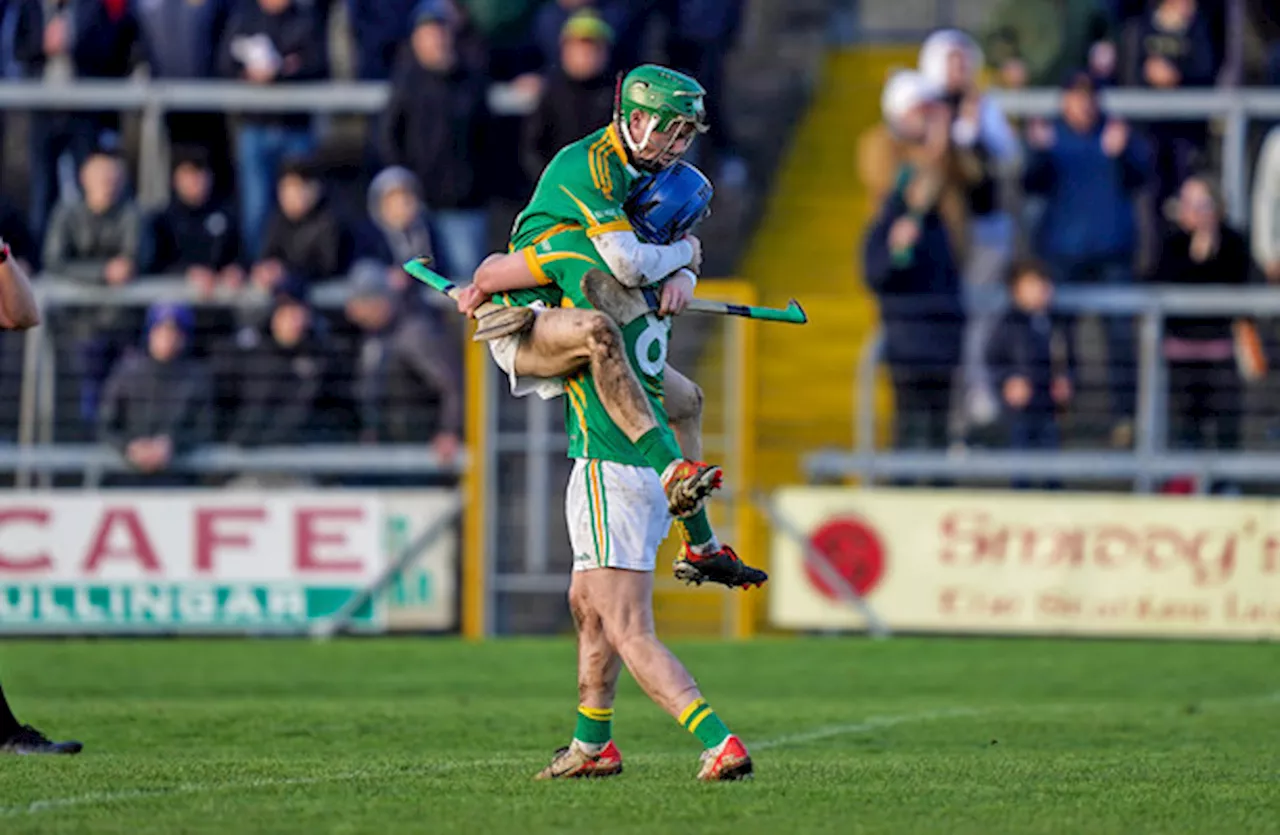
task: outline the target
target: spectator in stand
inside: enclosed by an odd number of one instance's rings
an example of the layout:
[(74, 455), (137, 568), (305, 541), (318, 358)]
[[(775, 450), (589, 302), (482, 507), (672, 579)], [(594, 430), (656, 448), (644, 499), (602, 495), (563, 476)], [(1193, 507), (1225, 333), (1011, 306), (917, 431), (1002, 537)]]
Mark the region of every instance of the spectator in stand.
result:
[[(14, 31), (14, 56), (24, 76), (56, 83), (76, 78), (97, 79), (120, 79), (131, 73), (139, 37), (137, 24), (126, 0), (20, 0)], [(75, 189), (75, 172), (96, 145), (118, 145), (119, 116), (118, 112), (79, 112), (71, 113), (43, 112), (33, 116), (29, 135), (31, 183), (29, 218), (36, 239), (43, 239), (51, 211), (57, 201)]]
[(521, 159), (526, 175), (535, 183), (553, 156), (570, 143), (578, 140), (610, 122), (613, 114), (616, 81), (607, 71), (614, 33), (611, 27), (593, 11), (581, 11), (566, 20), (561, 33), (560, 57), (557, 65), (549, 71), (547, 83), (537, 110), (525, 120), (521, 146)]
[[(269, 85), (324, 78), (327, 58), (324, 41), (317, 37), (314, 7), (289, 0), (245, 0), (233, 15), (221, 49), (219, 69), (224, 77), (242, 79), (252, 84)], [(236, 134), (237, 184), (240, 196), (241, 241), (247, 257), (259, 257), (262, 231), (270, 211), (272, 187), (281, 160), (310, 153), (315, 144), (310, 115), (294, 113), (245, 113)]]
[(268, 224), (262, 250), (262, 259), (251, 268), (250, 279), (260, 290), (269, 291), (287, 277), (311, 283), (329, 280), (345, 272), (351, 261), (351, 237), (326, 198), (324, 188), (314, 164), (305, 160), (291, 160), (283, 166), (277, 186), (278, 211), (273, 214)]
[(420, 185), (411, 172), (404, 168), (392, 167), (382, 170), (370, 183), (367, 200), (368, 222), (357, 247), (358, 263), (373, 261), (380, 265), (387, 275), (387, 280), (396, 291), (402, 293), (409, 289), (410, 282), (401, 265), (412, 258), (432, 255), (432, 250), (428, 216), (419, 197)]
[(547, 0), (539, 10), (534, 22), (534, 38), (544, 66), (555, 67), (562, 58), (562, 44), (564, 27), (571, 17), (583, 11), (595, 12), (612, 30), (614, 47), (606, 70), (611, 78), (618, 72), (626, 72), (640, 64), (644, 33), (658, 4), (655, 0)]
[(487, 80), (458, 61), (451, 19), (435, 0), (428, 0), (418, 7), (410, 49), (396, 73), (384, 122), (384, 158), (392, 165), (406, 168), (418, 178), (431, 214), (432, 238), (443, 269), (454, 277), (469, 278), (485, 254), (488, 217), (478, 154), (484, 143)]
[(99, 439), (117, 449), (141, 476), (118, 480), (133, 486), (180, 486), (192, 484), (196, 480), (186, 475), (165, 473), (176, 458), (211, 440), (213, 414), (212, 380), (205, 366), (191, 357), (188, 348), (193, 337), (194, 315), (189, 306), (158, 302), (147, 311), (144, 352), (133, 351), (116, 367), (105, 387), (99, 421)]
[(325, 416), (319, 406), (327, 386), (333, 385), (333, 350), (325, 321), (314, 314), (309, 304), (309, 290), (306, 281), (284, 280), (275, 287), (273, 308), (266, 326), (243, 345), (238, 366), (239, 406), (229, 442), (237, 445), (250, 446), (315, 443), (325, 437)]
[(401, 48), (410, 39), (413, 10), (419, 0), (346, 0), (348, 18), (356, 54), (356, 72), (358, 80), (381, 81), (389, 79)]
[(24, 213), (14, 205), (0, 191), (0, 240), (8, 243), (12, 250), (11, 256), (17, 261), (26, 273), (31, 274), (35, 272), (40, 260), (40, 252), (31, 233)]
[[(1095, 81), (1083, 71), (1067, 78), (1062, 97), (1062, 117), (1054, 124), (1034, 120), (1027, 128), (1027, 143), (1031, 151), (1023, 178), (1026, 191), (1045, 196), (1046, 207), (1034, 245), (1038, 256), (1048, 263), (1058, 284), (1131, 285), (1138, 246), (1135, 192), (1150, 180), (1150, 156), (1145, 146), (1122, 120), (1104, 118), (1097, 103)], [(1135, 346), (1131, 321), (1122, 317), (1106, 317), (1109, 386), (1111, 391), (1112, 444), (1127, 447), (1132, 441), (1132, 420), (1135, 404)]]
[(885, 198), (865, 240), (863, 253), (865, 279), (878, 296), (885, 337), (884, 359), (889, 369), (896, 397), (896, 447), (902, 449), (935, 449), (946, 447), (953, 376), (960, 362), (965, 318), (961, 300), (960, 277), (952, 252), (950, 236), (938, 204), (948, 174), (950, 114), (940, 103), (943, 92), (919, 73), (905, 70), (894, 75), (883, 90), (882, 106), (885, 122), (905, 148), (910, 163), (899, 168), (898, 185)]
[(717, 185), (733, 188), (745, 187), (749, 172), (734, 143), (731, 121), (724, 105), (725, 62), (739, 31), (743, 13), (744, 0), (674, 0), (667, 41), (668, 60), (672, 67), (693, 75), (707, 90), (706, 103), (709, 131), (706, 139), (718, 164)]
[(1268, 133), (1258, 156), (1252, 184), (1252, 256), (1270, 283), (1280, 283), (1280, 126)]
[[(1236, 361), (1234, 324), (1231, 318), (1172, 318), (1166, 322), (1164, 354), (1169, 366), (1168, 380), (1171, 438), (1186, 448), (1211, 448), (1234, 451), (1240, 444), (1243, 406), (1242, 385)], [(1206, 177), (1193, 176), (1183, 184), (1176, 202), (1176, 226), (1164, 240), (1159, 261), (1151, 280), (1161, 284), (1218, 286), (1231, 287), (1251, 283), (1254, 267), (1245, 236), (1225, 224), (1216, 192)]]
[[(1197, 7), (1196, 0), (1162, 0), (1150, 9), (1139, 31), (1136, 52), (1128, 75), (1132, 84), (1158, 90), (1167, 90), (1210, 86), (1214, 83), (1220, 59), (1215, 50), (1209, 24)], [(1156, 197), (1157, 206), (1176, 193), (1183, 181), (1202, 165), (1207, 143), (1207, 125), (1202, 121), (1154, 122), (1150, 127), (1150, 137), (1155, 150)]]
[(988, 18), (989, 24), (984, 41), (987, 57), (1002, 87), (1013, 88), (1053, 86), (1069, 72), (1086, 65), (1096, 81), (1112, 80), (1117, 68), (1117, 52), (1114, 27), (1109, 10), (1100, 0), (1002, 0)]
[[(166, 2), (162, 0), (141, 0), (134, 5), (144, 44), (151, 77), (160, 80), (209, 80), (218, 76), (218, 50), (236, 0), (203, 0), (199, 2)], [(199, 112), (165, 111), (165, 123), (170, 143), (175, 146), (198, 147), (204, 150), (212, 167), (218, 195), (230, 195), (232, 182), (231, 155), (226, 117), (224, 112)]]
[[(135, 279), (142, 223), (137, 205), (125, 196), (124, 165), (117, 155), (99, 148), (86, 159), (79, 172), (82, 196), (62, 200), (54, 211), (44, 243), (43, 261), (46, 272), (87, 285), (119, 287)], [(103, 306), (71, 316), (81, 376), (80, 409), (82, 419), (91, 427), (96, 423), (98, 401), (102, 384), (126, 345), (135, 343), (139, 318), (125, 307)]]
[[(153, 274), (182, 274), (202, 299), (219, 293), (225, 297), (236, 296), (244, 284), (245, 272), (237, 261), (239, 250), (238, 230), (233, 216), (213, 194), (213, 177), (204, 148), (174, 148), (171, 202), (150, 219), (145, 270)], [(194, 352), (203, 356), (212, 336), (231, 331), (236, 323), (233, 311), (224, 305), (200, 306), (195, 312)]]
[(460, 368), (436, 320), (419, 310), (407, 309), (397, 303), (395, 288), (388, 282), (386, 271), (370, 262), (353, 273), (353, 294), (346, 307), (347, 319), (361, 331), (355, 387), (361, 430), (360, 439), (366, 443), (430, 444), (444, 462), (451, 462), (457, 455), (462, 411), (459, 383)]
[[(1052, 307), (1054, 288), (1048, 270), (1036, 262), (1015, 265), (1009, 274), (1010, 307), (998, 324), (987, 347), (987, 356), (1005, 411), (1011, 448), (1021, 450), (1057, 450), (1061, 445), (1057, 411), (1066, 407), (1073, 396), (1075, 368), (1073, 347), (1062, 318), (1054, 314)], [(1031, 486), (1023, 479), (1017, 479), (1014, 485), (1017, 489)], [(1062, 353), (1062, 361), (1056, 361), (1055, 353)]]
[(970, 242), (963, 270), (968, 327), (965, 340), (965, 401), (967, 418), (977, 425), (987, 425), (997, 417), (999, 408), (984, 359), (984, 348), (1001, 309), (1003, 280), (1013, 253), (1015, 229), (1012, 215), (1002, 206), (1002, 180), (1017, 169), (1021, 153), (1020, 142), (998, 104), (977, 88), (977, 72), (982, 64), (981, 50), (973, 39), (958, 30), (942, 30), (931, 35), (922, 45), (918, 69), (935, 85), (943, 89), (952, 120), (950, 140), (954, 146), (968, 150), (980, 165), (980, 175), (963, 191), (969, 224)]
[(181, 273), (206, 298), (219, 288), (233, 292), (242, 286), (245, 276), (237, 261), (239, 253), (239, 238), (233, 215), (213, 195), (213, 176), (205, 150), (197, 147), (175, 149), (171, 202), (152, 218), (150, 257), (147, 270), (152, 273)]

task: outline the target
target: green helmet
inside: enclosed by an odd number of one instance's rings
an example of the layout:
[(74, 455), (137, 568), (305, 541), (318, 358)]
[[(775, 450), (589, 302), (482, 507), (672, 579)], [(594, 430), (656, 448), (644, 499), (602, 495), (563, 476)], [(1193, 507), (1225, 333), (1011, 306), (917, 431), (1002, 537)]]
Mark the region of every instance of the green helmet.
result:
[[(697, 80), (686, 74), (660, 66), (650, 64), (640, 66), (626, 75), (621, 84), (616, 115), (624, 140), (634, 154), (643, 148), (654, 131), (665, 133), (683, 125), (690, 125), (696, 133), (705, 133), (708, 127), (705, 103), (706, 90)], [(650, 123), (643, 137), (636, 139), (627, 128), (636, 111), (650, 116)], [(669, 158), (659, 167), (664, 167), (675, 160)]]

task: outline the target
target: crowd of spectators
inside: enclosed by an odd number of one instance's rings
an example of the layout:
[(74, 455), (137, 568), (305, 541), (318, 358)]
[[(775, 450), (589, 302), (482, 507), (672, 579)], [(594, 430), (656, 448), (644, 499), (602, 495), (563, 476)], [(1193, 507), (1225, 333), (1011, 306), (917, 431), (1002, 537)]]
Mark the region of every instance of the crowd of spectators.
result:
[[(63, 373), (57, 438), (106, 440), (152, 479), (181, 451), (211, 440), (245, 445), (323, 441), (430, 443), (446, 459), (456, 451), (461, 417), (456, 323), (437, 312), (397, 266), (410, 257), (428, 254), (448, 274), (468, 278), (492, 245), (494, 199), (521, 202), (558, 148), (609, 122), (617, 73), (649, 59), (697, 73), (718, 105), (725, 58), (741, 21), (744, 0), (345, 0), (345, 25), (331, 26), (336, 0), (10, 0), (0, 7), (0, 67), (6, 77), (56, 81), (130, 78), (226, 81), (270, 87), (339, 77), (390, 82), (389, 106), (363, 123), (364, 151), (335, 160), (327, 150), (330, 122), (297, 112), (169, 112), (165, 118), (172, 162), (168, 204), (141, 205), (134, 188), (127, 125), (116, 112), (26, 113), (28, 192), (6, 188), (0, 200), (0, 233), (18, 257), (47, 277), (103, 289), (179, 274), (208, 305), (158, 304), (149, 310), (104, 304), (62, 308), (51, 320)], [(699, 161), (718, 166), (723, 185), (743, 184), (746, 173), (723, 111)], [(317, 310), (311, 300), (317, 283), (345, 280), (352, 298), (344, 310)], [(506, 83), (533, 108), (520, 118), (489, 111), (493, 84)]]
[[(1098, 316), (1102, 338), (1082, 348), (1082, 318), (1054, 309), (1055, 288), (1140, 284), (1215, 286), (1280, 281), (1280, 128), (1263, 142), (1254, 182), (1252, 231), (1231, 227), (1214, 176), (1221, 159), (1205, 120), (1133, 123), (1106, 113), (1099, 94), (1114, 85), (1157, 90), (1280, 82), (1280, 36), (1264, 4), (1156, 0), (1135, 2), (1008, 0), (998, 4), (981, 39), (951, 29), (933, 34), (920, 51), (918, 69), (895, 73), (882, 91), (883, 124), (860, 140), (860, 171), (879, 209), (865, 237), (862, 256), (869, 285), (879, 296), (885, 335), (885, 356), (897, 402), (896, 446), (939, 449), (954, 444), (1006, 444), (1017, 449), (1055, 449), (1067, 441), (1124, 448), (1133, 444), (1137, 386), (1136, 328), (1131, 315)], [(1245, 383), (1263, 377), (1267, 341), (1256, 321), (1245, 318), (1174, 318), (1166, 323), (1162, 348), (1166, 368), (1169, 441), (1174, 448), (1234, 450), (1242, 446)], [(1056, 119), (1010, 120), (982, 88), (1057, 87), (1062, 109)], [(1105, 355), (1094, 377), (1106, 379), (1085, 416), (1080, 409), (1083, 358)], [(1261, 61), (1246, 61), (1241, 33), (1247, 28), (1270, 45)]]

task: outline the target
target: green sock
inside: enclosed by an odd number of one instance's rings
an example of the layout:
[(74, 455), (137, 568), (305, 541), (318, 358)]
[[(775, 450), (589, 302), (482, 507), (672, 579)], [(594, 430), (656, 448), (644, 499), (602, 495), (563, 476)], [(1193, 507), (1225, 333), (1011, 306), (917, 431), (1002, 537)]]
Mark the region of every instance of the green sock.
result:
[(719, 550), (720, 544), (709, 522), (705, 508), (690, 516), (677, 519), (676, 523), (683, 540), (696, 552), (701, 554), (712, 553)]
[(698, 698), (683, 710), (678, 720), (683, 727), (696, 736), (705, 748), (714, 748), (723, 742), (730, 734), (728, 729), (703, 698)]
[(603, 746), (610, 741), (612, 734), (612, 718), (614, 712), (612, 708), (592, 708), (581, 705), (578, 710), (577, 723), (574, 738), (580, 742), (595, 746)]
[(635, 445), (648, 465), (661, 476), (671, 463), (682, 458), (682, 454), (674, 435), (667, 427), (656, 427), (639, 438)]

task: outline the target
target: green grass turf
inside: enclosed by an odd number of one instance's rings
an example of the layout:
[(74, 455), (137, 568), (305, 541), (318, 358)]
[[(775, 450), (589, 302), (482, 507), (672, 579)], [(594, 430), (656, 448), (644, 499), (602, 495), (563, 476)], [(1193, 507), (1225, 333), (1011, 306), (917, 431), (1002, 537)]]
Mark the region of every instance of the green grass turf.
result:
[(627, 772), (611, 781), (535, 783), (529, 778), (571, 733), (576, 701), (573, 646), (566, 640), (514, 640), (471, 645), (449, 640), (386, 639), (315, 644), (290, 641), (0, 642), (0, 671), (21, 718), (55, 734), (80, 736), (88, 745), (80, 758), (0, 758), (0, 833), (531, 833), (554, 832), (647, 833), (1232, 833), (1280, 832), (1280, 645), (917, 639), (805, 639), (675, 645), (722, 716), (754, 748), (758, 776), (748, 784), (695, 784), (698, 745), (624, 678), (615, 731)]

